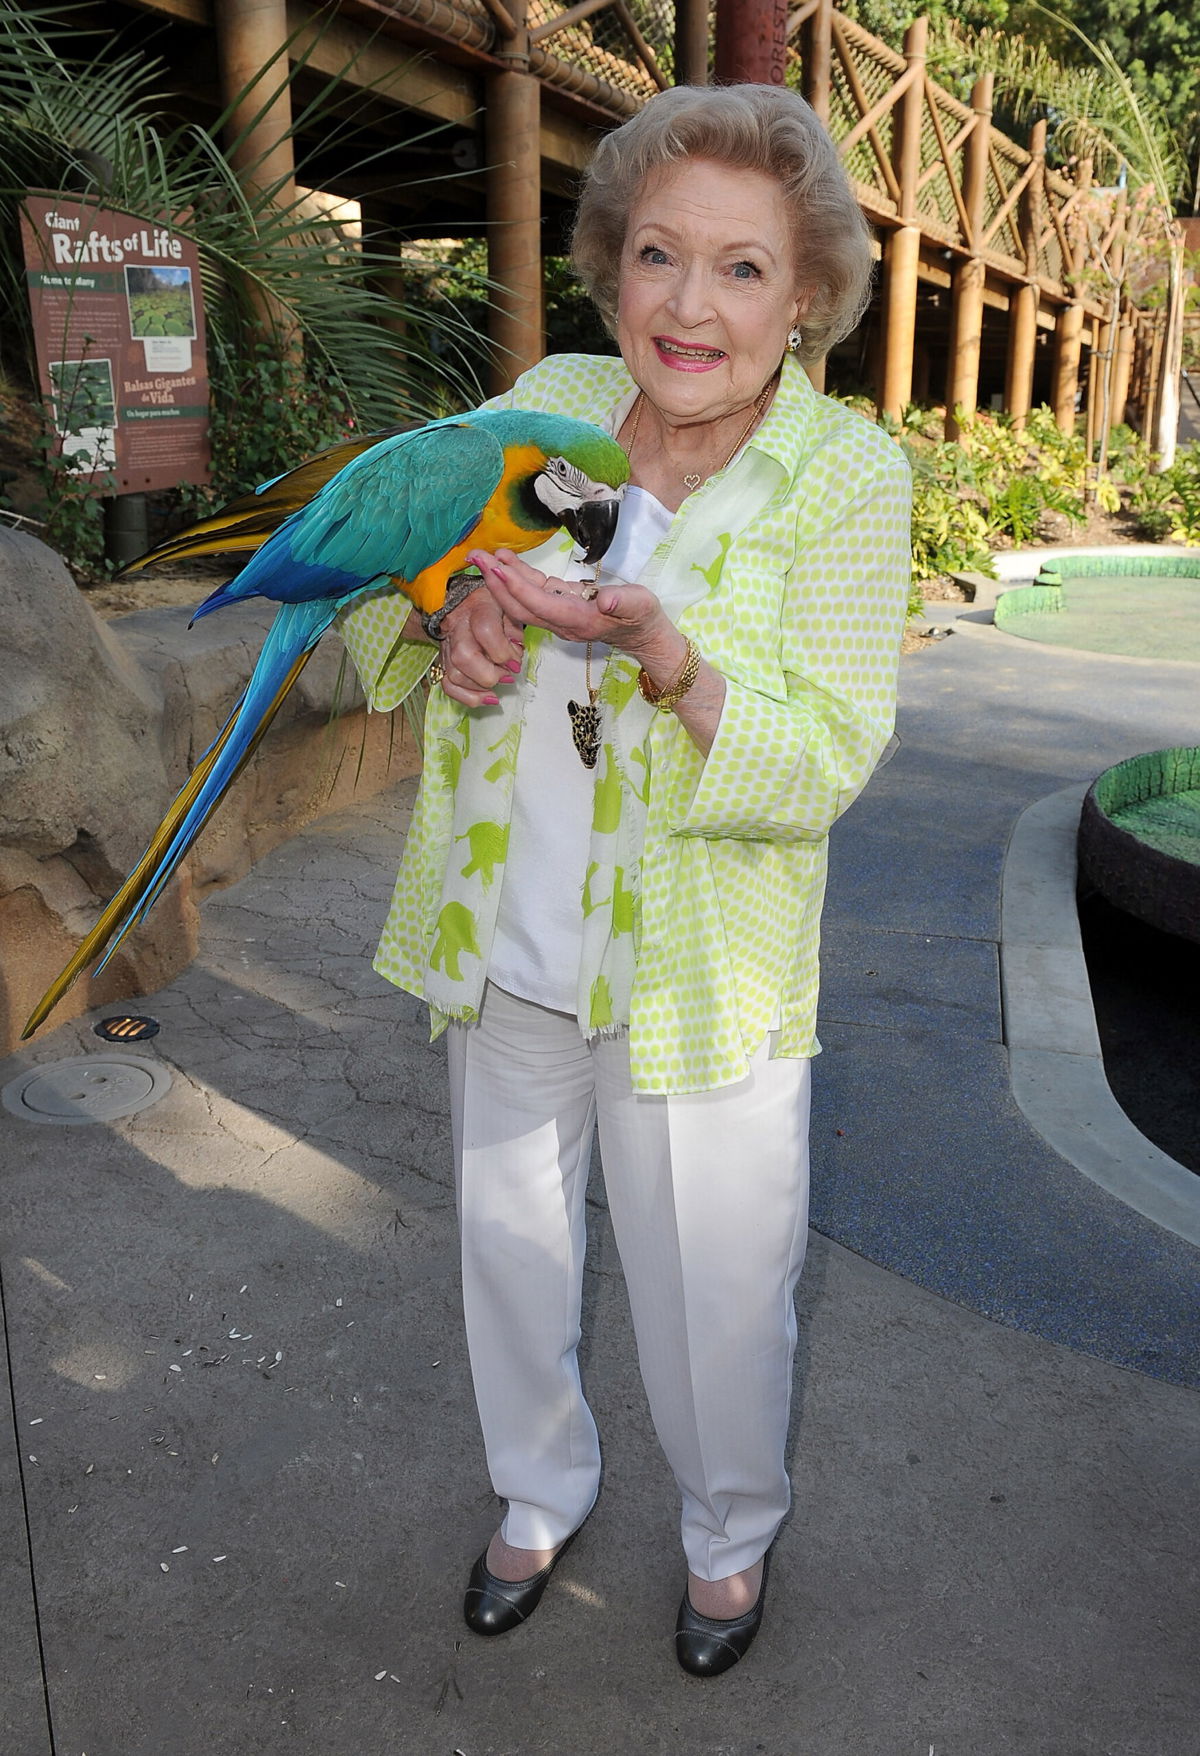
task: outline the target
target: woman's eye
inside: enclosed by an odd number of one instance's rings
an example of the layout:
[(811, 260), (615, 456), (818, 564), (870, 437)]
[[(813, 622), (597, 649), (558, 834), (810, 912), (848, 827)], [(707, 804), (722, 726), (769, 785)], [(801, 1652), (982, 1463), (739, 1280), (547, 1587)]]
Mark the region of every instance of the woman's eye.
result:
[(666, 254), (660, 247), (649, 245), (643, 247), (639, 253), (639, 260), (659, 264), (665, 264), (668, 259)]
[(733, 270), (734, 277), (740, 279), (747, 280), (760, 278), (760, 271), (755, 264), (745, 261), (735, 263)]

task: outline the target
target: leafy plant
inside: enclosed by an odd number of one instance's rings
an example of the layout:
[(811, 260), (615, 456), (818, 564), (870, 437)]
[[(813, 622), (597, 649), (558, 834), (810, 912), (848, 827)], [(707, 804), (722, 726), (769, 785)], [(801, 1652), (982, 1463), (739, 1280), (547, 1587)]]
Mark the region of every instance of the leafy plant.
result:
[(1193, 443), (1178, 453), (1176, 460), (1168, 473), (1175, 491), (1178, 506), (1170, 534), (1172, 540), (1192, 545), (1200, 545), (1200, 445)]
[(922, 582), (951, 572), (974, 571), (994, 577), (995, 570), (989, 547), (987, 522), (978, 508), (962, 500), (958, 493), (932, 476), (915, 476), (912, 531), (913, 573), (914, 586), (918, 588), (915, 607), (920, 610), (919, 586)]
[[(244, 489), (359, 425), (369, 427), (436, 414), (480, 399), (476, 368), (486, 352), (478, 327), (444, 298), (399, 303), (379, 290), (377, 280), (395, 270), (395, 257), (314, 218), (305, 193), (294, 194), (280, 180), (261, 188), (236, 174), (219, 138), (230, 117), (220, 117), (212, 130), (175, 120), (156, 89), (163, 72), (155, 60), (98, 32), (95, 47), (80, 53), (81, 29), (71, 9), (0, 0), (0, 344), (7, 369), (37, 383), (18, 227), (19, 204), (27, 187), (63, 190), (149, 224), (164, 223), (197, 247), (208, 326), (208, 361), (214, 413), (215, 488), (222, 493)], [(295, 110), (293, 140), (342, 138), (356, 126), (335, 75)], [(56, 463), (51, 522), (57, 505), (72, 505), (68, 559), (82, 558), (90, 546), (78, 529), (92, 488), (65, 489)], [(147, 333), (169, 333), (176, 318), (167, 287), (139, 287)], [(258, 105), (305, 67), (264, 69), (253, 84)], [(402, 348), (393, 331), (398, 318), (406, 326)]]
[(1179, 450), (1175, 461), (1169, 469), (1156, 474), (1147, 472), (1136, 481), (1130, 496), (1130, 509), (1136, 517), (1138, 534), (1151, 541), (1172, 541), (1193, 546), (1200, 545), (1200, 444), (1193, 443)]

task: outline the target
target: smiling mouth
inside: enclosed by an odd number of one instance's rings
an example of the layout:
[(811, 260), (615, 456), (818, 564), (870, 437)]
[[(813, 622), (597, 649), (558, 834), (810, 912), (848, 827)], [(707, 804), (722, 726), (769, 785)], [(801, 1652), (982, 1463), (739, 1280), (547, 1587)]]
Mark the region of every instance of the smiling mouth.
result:
[(655, 337), (655, 344), (663, 353), (686, 360), (701, 362), (715, 362), (725, 357), (724, 351), (719, 349), (688, 346), (669, 340), (664, 337)]

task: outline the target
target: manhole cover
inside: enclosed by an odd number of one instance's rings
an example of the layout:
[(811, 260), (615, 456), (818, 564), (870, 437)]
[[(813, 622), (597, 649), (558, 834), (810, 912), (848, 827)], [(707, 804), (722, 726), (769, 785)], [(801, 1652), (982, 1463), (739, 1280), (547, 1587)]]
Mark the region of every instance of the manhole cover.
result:
[(137, 1112), (159, 1100), (171, 1087), (171, 1073), (162, 1063), (131, 1055), (100, 1054), (55, 1062), (27, 1071), (0, 1090), (0, 1098), (11, 1113), (31, 1122), (79, 1125), (110, 1121)]

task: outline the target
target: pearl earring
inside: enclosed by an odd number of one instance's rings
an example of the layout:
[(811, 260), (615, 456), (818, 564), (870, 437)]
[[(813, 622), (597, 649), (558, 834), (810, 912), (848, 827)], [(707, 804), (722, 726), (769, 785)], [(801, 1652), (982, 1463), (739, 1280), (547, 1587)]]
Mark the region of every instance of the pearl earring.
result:
[(801, 331), (797, 326), (793, 326), (789, 332), (787, 339), (787, 347), (790, 352), (795, 353), (801, 345), (803, 340), (803, 336)]

